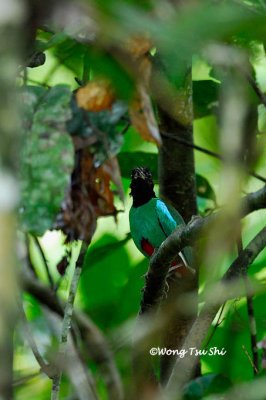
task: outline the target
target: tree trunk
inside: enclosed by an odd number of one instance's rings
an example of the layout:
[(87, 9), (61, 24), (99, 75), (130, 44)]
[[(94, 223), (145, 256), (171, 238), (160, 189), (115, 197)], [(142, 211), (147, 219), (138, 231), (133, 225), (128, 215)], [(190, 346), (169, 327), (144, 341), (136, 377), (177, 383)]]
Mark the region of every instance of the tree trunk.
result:
[[(176, 98), (171, 99), (173, 104), (176, 104), (184, 109), (184, 113), (179, 120), (169, 115), (166, 111), (161, 109), (159, 113), (161, 131), (171, 135), (174, 138), (170, 138), (163, 135), (163, 144), (159, 153), (159, 174), (160, 196), (175, 207), (183, 217), (186, 223), (190, 220), (192, 216), (197, 214), (195, 169), (193, 148), (185, 147), (174, 139), (175, 137), (193, 143), (193, 121), (192, 98), (192, 79), (190, 70), (188, 79), (185, 79), (184, 85), (180, 90), (176, 92)], [(170, 321), (163, 334), (163, 347), (170, 349), (180, 349), (197, 314), (197, 301), (195, 301), (195, 309), (193, 314), (188, 316), (186, 313), (176, 312), (174, 318)], [(168, 308), (183, 294), (190, 291), (196, 290), (198, 285), (196, 276), (193, 278), (184, 278), (169, 282), (169, 286), (168, 297), (164, 307)], [(163, 356), (161, 359), (161, 379), (162, 383), (166, 383), (170, 374), (175, 357)]]

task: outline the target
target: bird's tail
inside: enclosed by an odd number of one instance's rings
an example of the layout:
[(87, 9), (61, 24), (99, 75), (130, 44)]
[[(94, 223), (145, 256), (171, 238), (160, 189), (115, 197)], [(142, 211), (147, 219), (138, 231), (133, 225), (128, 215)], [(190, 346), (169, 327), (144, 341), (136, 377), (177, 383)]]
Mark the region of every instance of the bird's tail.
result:
[(191, 277), (195, 274), (195, 270), (189, 266), (183, 254), (180, 252), (177, 257), (173, 260), (169, 269), (168, 274), (169, 277), (175, 277), (180, 278)]

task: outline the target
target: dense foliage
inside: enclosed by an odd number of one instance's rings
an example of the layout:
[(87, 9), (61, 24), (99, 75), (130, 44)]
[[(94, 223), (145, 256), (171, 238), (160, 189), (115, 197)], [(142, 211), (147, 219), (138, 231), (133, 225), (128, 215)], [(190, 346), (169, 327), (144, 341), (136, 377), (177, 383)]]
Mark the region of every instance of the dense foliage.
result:
[[(28, 269), (32, 269), (36, 279), (63, 301), (67, 299), (81, 240), (89, 245), (82, 271), (75, 303), (76, 313), (83, 312), (100, 329), (110, 346), (126, 394), (132, 391), (132, 338), (148, 263), (132, 244), (128, 222), (130, 172), (136, 165), (150, 166), (159, 193), (158, 153), (164, 136), (176, 132), (164, 132), (160, 125), (160, 109), (164, 110), (186, 128), (190, 122), (190, 106), (193, 102), (193, 126), (198, 212), (204, 217), (213, 213), (227, 203), (229, 212), (238, 212), (236, 202), (244, 194), (256, 191), (265, 185), (266, 169), (265, 129), (266, 125), (266, 100), (263, 93), (266, 89), (265, 37), (266, 5), (265, 1), (188, 1), (184, 5), (170, 1), (110, 1), (59, 2), (48, 11), (48, 21), (40, 14), (40, 23), (29, 46), (30, 50), (17, 82), (22, 120), (22, 142), (20, 177), (21, 195), (19, 210), (19, 229), (27, 257)], [(222, 393), (243, 382), (252, 383), (265, 373), (265, 340), (259, 352), (258, 370), (255, 375), (250, 340), (250, 326), (245, 294), (242, 289), (230, 296), (211, 326), (202, 348), (227, 349), (224, 356), (201, 355), (201, 375), (187, 383), (181, 397), (185, 399), (220, 399)], [(51, 392), (51, 380), (41, 371), (28, 342), (23, 321), (18, 323), (15, 338), (14, 367), (15, 399), (48, 399)], [(48, 309), (45, 298), (41, 299), (27, 282), (23, 292), (23, 302), (31, 333), (43, 358), (53, 364), (60, 334), (61, 319)], [(200, 265), (200, 294), (204, 293), (207, 283), (219, 280), (237, 255), (235, 233), (226, 238), (222, 220), (197, 247)], [(257, 343), (266, 337), (265, 303), (266, 253), (264, 249), (249, 268), (248, 274), (254, 284), (252, 299), (257, 329)], [(111, 398), (107, 388), (108, 380), (91, 348), (87, 352), (79, 317), (74, 318), (74, 343), (82, 355), (81, 359), (91, 373), (99, 399)], [(265, 226), (266, 212), (262, 209), (246, 217), (242, 224), (243, 247)], [(91, 398), (77, 393), (72, 372), (67, 368), (63, 375), (60, 394), (61, 399)], [(189, 151), (189, 144), (176, 140), (183, 152)], [(192, 85), (186, 82), (192, 70)], [(157, 372), (159, 362), (153, 360)]]

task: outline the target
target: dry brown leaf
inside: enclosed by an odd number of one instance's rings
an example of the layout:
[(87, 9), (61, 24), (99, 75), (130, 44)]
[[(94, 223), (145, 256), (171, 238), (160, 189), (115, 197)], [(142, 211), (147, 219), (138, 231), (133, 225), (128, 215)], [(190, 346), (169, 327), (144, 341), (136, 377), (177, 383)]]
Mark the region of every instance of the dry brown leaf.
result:
[(105, 161), (100, 167), (96, 168), (93, 165), (93, 161), (92, 157), (89, 153), (86, 157), (83, 157), (82, 162), (81, 174), (82, 178), (87, 190), (90, 202), (92, 206), (97, 217), (102, 216), (113, 215), (117, 212), (114, 205), (114, 196), (110, 188), (111, 176)]
[(109, 175), (111, 178), (112, 182), (116, 185), (117, 189), (117, 193), (121, 201), (124, 202), (124, 191), (121, 176), (120, 168), (119, 163), (116, 157), (112, 157), (114, 158), (111, 158), (104, 163), (106, 171), (108, 171)]
[(61, 229), (67, 235), (67, 241), (71, 241), (79, 239), (87, 241), (89, 243), (96, 229), (97, 218), (101, 216), (107, 216), (112, 215), (116, 217), (117, 211), (114, 205), (114, 195), (110, 188), (110, 182), (112, 181), (117, 185), (119, 192), (122, 190), (122, 184), (120, 184), (118, 176), (119, 172), (117, 168), (118, 164), (115, 158), (107, 161), (98, 168), (95, 168), (93, 164), (93, 156), (85, 149), (76, 152), (76, 166), (72, 176), (71, 186), (65, 202), (62, 207), (61, 215), (59, 215), (57, 227)]
[(77, 103), (79, 107), (84, 109), (87, 111), (96, 112), (104, 110), (111, 108), (114, 101), (115, 101), (115, 97), (113, 88), (110, 82), (106, 80), (102, 79), (96, 79), (89, 82), (86, 86), (79, 89), (76, 94)]
[(139, 86), (136, 94), (129, 108), (129, 113), (132, 125), (133, 125), (143, 138), (143, 139), (148, 141), (155, 142), (159, 147), (161, 144), (161, 139), (158, 126), (155, 118), (150, 98), (143, 86)]
[(126, 42), (125, 45), (126, 49), (135, 59), (141, 57), (145, 55), (151, 50), (152, 46), (152, 42), (149, 36), (147, 35), (138, 36), (134, 36), (129, 38)]

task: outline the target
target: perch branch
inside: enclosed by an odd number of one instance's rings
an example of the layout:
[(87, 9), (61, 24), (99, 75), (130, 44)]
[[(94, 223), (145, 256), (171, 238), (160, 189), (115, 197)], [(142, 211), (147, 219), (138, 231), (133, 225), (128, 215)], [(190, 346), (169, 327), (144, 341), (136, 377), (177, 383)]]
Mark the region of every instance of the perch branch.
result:
[[(185, 226), (177, 228), (162, 244), (156, 254), (152, 257), (149, 270), (146, 276), (146, 284), (144, 289), (139, 313), (142, 314), (148, 311), (155, 305), (159, 304), (164, 292), (165, 282), (168, 271), (167, 268), (161, 268), (162, 265), (170, 264), (170, 263), (174, 258), (184, 247), (192, 245), (196, 240), (203, 237), (203, 230), (209, 226), (218, 218), (223, 214), (223, 209), (213, 214), (204, 218), (199, 218), (193, 219)], [(256, 192), (248, 194), (241, 201), (241, 218), (256, 210), (266, 207), (266, 186)]]
[[(240, 277), (247, 272), (248, 267), (255, 259), (258, 255), (266, 246), (266, 227), (264, 227), (253, 239), (248, 245), (239, 255), (237, 259), (232, 263), (222, 279), (224, 283)], [(211, 305), (206, 303), (203, 308), (200, 314), (197, 318), (183, 346), (186, 350), (192, 347), (200, 348), (202, 343), (215, 316), (219, 308), (220, 304)], [(196, 356), (187, 354), (187, 357), (177, 359), (171, 375), (167, 385), (167, 389), (171, 399), (171, 394), (182, 387), (190, 378), (196, 360)]]

